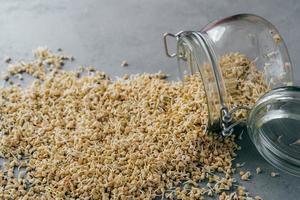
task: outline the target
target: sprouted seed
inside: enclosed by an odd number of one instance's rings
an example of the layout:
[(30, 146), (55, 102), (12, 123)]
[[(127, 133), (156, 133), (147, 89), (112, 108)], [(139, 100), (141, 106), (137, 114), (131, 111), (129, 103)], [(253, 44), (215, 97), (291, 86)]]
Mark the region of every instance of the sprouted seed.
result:
[(10, 76), (6, 74), (4, 76), (3, 74), (3, 79), (4, 81), (8, 81), (10, 78)]
[(279, 44), (282, 42), (281, 36), (277, 33), (273, 35), (274, 42), (278, 45)]
[(10, 63), (12, 59), (10, 58), (12, 57), (5, 56), (4, 59), (5, 64), (6, 63)]
[(241, 186), (238, 186), (237, 191), (238, 195), (241, 196), (245, 196), (246, 192), (245, 193), (245, 188)]
[(279, 176), (279, 173), (275, 172), (271, 172), (270, 175), (271, 177), (275, 177)]
[(129, 65), (127, 60), (123, 60), (121, 64), (122, 67), (125, 67)]
[(246, 181), (248, 181), (250, 179), (251, 173), (249, 171), (245, 172), (242, 176), (241, 174), (241, 180)]
[(291, 145), (300, 145), (300, 139), (297, 140), (290, 144)]
[[(34, 79), (32, 85), (22, 88), (16, 85), (0, 88), (0, 128), (3, 133), (0, 138), (0, 156), (12, 164), (0, 169), (0, 199), (146, 199), (152, 199), (159, 196), (181, 199), (204, 199), (206, 195), (218, 197), (223, 200), (242, 198), (253, 199), (242, 189), (230, 193), (230, 190), (235, 190), (236, 180), (231, 176), (234, 171), (232, 164), (237, 147), (234, 135), (224, 138), (206, 131), (208, 116), (205, 92), (199, 75), (188, 76), (182, 81), (167, 82), (163, 73), (153, 74), (129, 75), (120, 80), (113, 81), (104, 73), (96, 70), (88, 75), (78, 75), (85, 71), (83, 67), (76, 71), (66, 71), (61, 68), (66, 60), (72, 60), (72, 57), (53, 53), (45, 48), (40, 48), (34, 52), (36, 59), (29, 62), (23, 61), (9, 65), (8, 77), (23, 73), (31, 75)], [(242, 104), (253, 105), (256, 99), (268, 89), (261, 74), (246, 56), (238, 53), (223, 55), (219, 63), (224, 70), (225, 83), (237, 89), (229, 94), (229, 101), (231, 106)], [(25, 171), (19, 179), (12, 174), (15, 167), (23, 167)], [(205, 186), (196, 185), (199, 181), (210, 182)], [(244, 117), (247, 113), (239, 112), (236, 117)], [(251, 172), (247, 172), (243, 175), (248, 180)], [(235, 84), (229, 80), (233, 78), (239, 80)], [(185, 181), (187, 185), (183, 188), (179, 185)]]
[(245, 162), (241, 163), (236, 163), (236, 167), (239, 168), (244, 166), (245, 164)]
[(260, 167), (257, 167), (256, 170), (256, 174), (258, 174), (262, 173), (262, 171)]
[(254, 199), (257, 200), (264, 200), (259, 196), (255, 196)]

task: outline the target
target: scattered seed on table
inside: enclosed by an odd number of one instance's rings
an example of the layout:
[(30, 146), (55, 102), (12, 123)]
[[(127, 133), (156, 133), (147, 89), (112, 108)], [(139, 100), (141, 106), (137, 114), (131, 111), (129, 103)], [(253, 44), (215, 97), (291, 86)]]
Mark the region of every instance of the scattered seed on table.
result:
[(10, 57), (6, 56), (4, 58), (4, 62), (9, 63), (10, 63), (12, 59)]
[(129, 65), (127, 60), (123, 60), (121, 64), (122, 67), (125, 67)]
[(252, 174), (248, 171), (246, 172), (241, 176), (241, 180), (245, 181), (249, 180), (249, 179), (251, 175)]
[(279, 173), (275, 172), (271, 172), (270, 175), (271, 177), (275, 177), (279, 176)]
[(255, 196), (254, 199), (257, 200), (264, 200), (259, 196)]
[(241, 163), (237, 163), (236, 166), (238, 168), (243, 167), (245, 164), (245, 162)]
[(261, 168), (259, 167), (256, 168), (256, 173), (259, 174), (262, 172)]

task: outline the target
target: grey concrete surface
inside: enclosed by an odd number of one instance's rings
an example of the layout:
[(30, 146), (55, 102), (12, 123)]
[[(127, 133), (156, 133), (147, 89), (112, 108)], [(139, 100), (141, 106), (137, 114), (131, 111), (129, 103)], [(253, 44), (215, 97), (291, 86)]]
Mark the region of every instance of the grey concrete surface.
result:
[[(294, 0), (253, 0), (249, 1), (235, 0), (192, 0), (188, 1), (178, 0), (155, 0), (150, 1), (140, 0), (117, 1), (113, 0), (89, 0), (85, 1), (73, 0), (57, 0), (45, 1), (39, 0), (23, 1), (10, 1), (0, 0), (0, 59), (6, 55), (10, 55), (14, 60), (31, 57), (31, 51), (39, 46), (46, 46), (53, 50), (60, 48), (76, 57), (76, 65), (82, 64), (93, 65), (113, 76), (120, 76), (126, 73), (156, 72), (160, 70), (170, 74), (175, 80), (178, 74), (176, 61), (165, 57), (162, 41), (162, 33), (167, 31), (174, 33), (181, 30), (199, 30), (210, 21), (222, 17), (239, 13), (253, 13), (263, 16), (276, 25), (286, 41), (295, 69), (294, 77), (299, 81), (300, 69), (300, 44), (300, 1)], [(281, 172), (278, 178), (269, 177), (269, 173), (275, 169), (265, 162), (252, 145), (248, 137), (244, 137), (242, 144), (243, 149), (238, 154), (238, 162), (246, 162), (245, 169), (249, 169), (254, 174), (253, 179), (245, 184), (250, 193), (259, 195), (266, 200), (295, 200), (300, 199), (300, 179)], [(265, 172), (260, 175), (255, 175), (254, 171), (256, 166), (260, 166)], [(120, 63), (125, 59), (129, 61), (129, 67), (120, 67)], [(1, 62), (0, 70), (5, 70), (7, 66)]]

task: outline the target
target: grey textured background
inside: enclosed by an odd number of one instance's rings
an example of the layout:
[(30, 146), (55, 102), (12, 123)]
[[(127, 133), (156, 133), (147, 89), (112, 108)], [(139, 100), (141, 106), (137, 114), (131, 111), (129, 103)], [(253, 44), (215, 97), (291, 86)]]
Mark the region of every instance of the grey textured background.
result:
[[(300, 2), (295, 0), (269, 0), (265, 1), (259, 0), (244, 1), (238, 0), (193, 0), (189, 1), (177, 0), (170, 1), (164, 0), (147, 1), (143, 0), (131, 0), (127, 1), (103, 0), (99, 1), (93, 0), (82, 1), (76, 0), (58, 0), (44, 1), (40, 0), (24, 1), (8, 1), (0, 0), (0, 59), (6, 55), (11, 56), (14, 60), (22, 58), (31, 58), (31, 50), (39, 46), (46, 46), (54, 50), (61, 47), (66, 52), (75, 56), (77, 65), (82, 64), (93, 65), (113, 76), (120, 76), (126, 73), (156, 72), (161, 70), (172, 75), (172, 79), (177, 77), (177, 61), (165, 57), (162, 41), (162, 33), (167, 31), (174, 33), (181, 30), (199, 30), (210, 21), (222, 17), (239, 13), (253, 13), (265, 17), (277, 26), (287, 44), (295, 70), (296, 80), (300, 73), (300, 44)], [(269, 173), (275, 169), (265, 162), (261, 156), (255, 150), (248, 137), (244, 137), (242, 143), (243, 148), (239, 155), (238, 162), (246, 162), (245, 169), (249, 169), (254, 175), (253, 179), (245, 184), (249, 191), (253, 194), (259, 194), (263, 199), (282, 200), (294, 200), (299, 199), (300, 185), (300, 179), (283, 173), (277, 178), (270, 177)], [(260, 175), (255, 175), (254, 171), (256, 166), (260, 166), (265, 172)], [(131, 64), (127, 68), (120, 67), (120, 63), (125, 59)], [(4, 70), (7, 66), (1, 62), (0, 69)]]

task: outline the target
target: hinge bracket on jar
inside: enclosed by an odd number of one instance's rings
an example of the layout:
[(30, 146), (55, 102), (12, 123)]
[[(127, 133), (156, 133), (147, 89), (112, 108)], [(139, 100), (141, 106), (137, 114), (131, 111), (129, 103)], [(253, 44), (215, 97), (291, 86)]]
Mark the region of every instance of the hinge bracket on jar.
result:
[(230, 136), (233, 132), (235, 126), (243, 124), (247, 121), (244, 119), (242, 119), (237, 121), (233, 123), (232, 122), (233, 118), (233, 114), (239, 110), (251, 110), (251, 108), (247, 106), (236, 106), (230, 111), (229, 112), (227, 107), (225, 107), (221, 108), (221, 117), (220, 124), (222, 131), (222, 135), (225, 136)]

